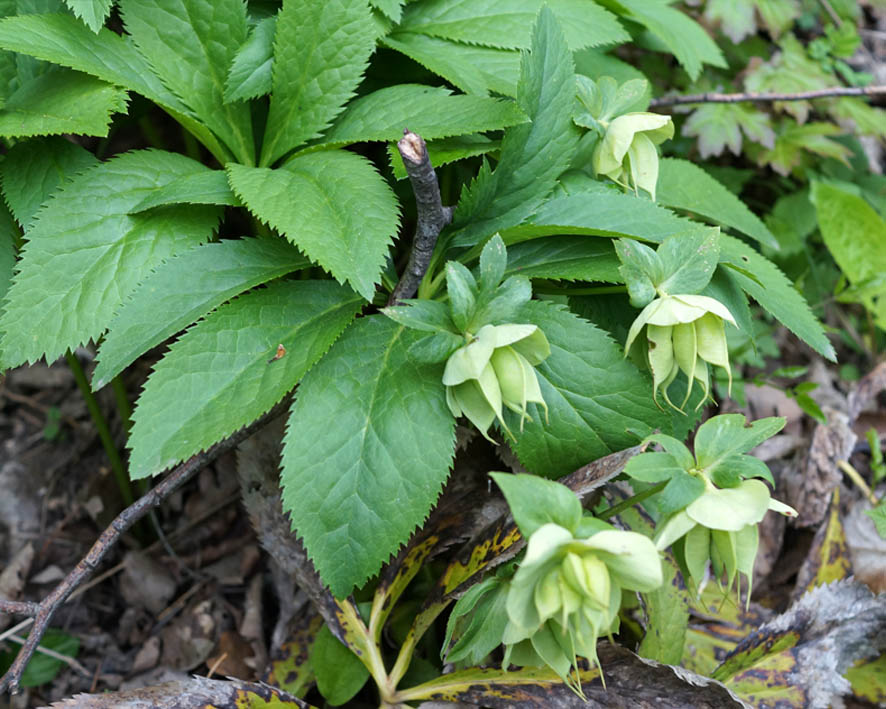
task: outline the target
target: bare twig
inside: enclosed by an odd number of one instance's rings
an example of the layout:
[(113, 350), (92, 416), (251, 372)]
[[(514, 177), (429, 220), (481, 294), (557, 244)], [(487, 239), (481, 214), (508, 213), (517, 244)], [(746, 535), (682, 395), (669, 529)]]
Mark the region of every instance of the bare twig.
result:
[[(84, 676), (91, 676), (91, 673), (80, 663), (72, 657), (44, 647), (39, 646), (35, 649), (39, 653), (60, 661), (67, 665), (80, 674)], [(18, 635), (10, 635), (9, 639), (21, 645), (25, 644), (26, 640)]]
[(281, 413), (287, 404), (285, 400), (252, 424), (241, 429), (203, 453), (197, 454), (174, 469), (163, 481), (121, 512), (104, 531), (89, 551), (66, 577), (38, 604), (27, 606), (19, 602), (0, 601), (0, 611), (20, 613), (27, 612), (33, 616), (34, 626), (10, 668), (0, 680), (0, 693), (5, 691), (16, 692), (24, 669), (37, 648), (55, 612), (83, 582), (91, 576), (108, 553), (128, 530), (151, 510), (158, 506), (183, 484), (219, 456), (235, 447), (269, 421)]
[(428, 268), (439, 233), (450, 222), (452, 215), (452, 207), (443, 207), (437, 178), (429, 158), (425, 141), (415, 133), (405, 130), (404, 135), (397, 145), (411, 183), (415, 197), (417, 210), (417, 225), (411, 253), (406, 267), (399, 282), (388, 300), (388, 305), (393, 305), (403, 299), (410, 298), (416, 293), (418, 287)]
[(12, 615), (22, 615), (33, 616), (36, 612), (38, 607), (38, 603), (23, 601), (13, 601), (0, 599), (0, 613)]
[(663, 96), (650, 101), (650, 107), (657, 108), (676, 105), (702, 103), (772, 102), (779, 101), (794, 101), (836, 97), (857, 96), (869, 96), (886, 95), (886, 84), (866, 87), (837, 87), (793, 93), (757, 93), (751, 92), (726, 94), (714, 92), (708, 92), (699, 94)]

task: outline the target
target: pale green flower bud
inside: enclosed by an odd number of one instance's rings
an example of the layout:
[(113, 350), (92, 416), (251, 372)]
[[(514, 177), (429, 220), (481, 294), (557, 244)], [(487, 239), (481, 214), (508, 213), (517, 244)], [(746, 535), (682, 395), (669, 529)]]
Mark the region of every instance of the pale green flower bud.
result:
[(642, 189), (649, 193), (654, 201), (659, 169), (659, 158), (655, 146), (674, 136), (674, 126), (671, 117), (647, 112), (627, 113), (614, 119), (606, 128), (606, 133), (595, 149), (591, 163), (596, 173), (605, 175), (624, 187), (635, 192)]
[(625, 349), (625, 355), (644, 326), (647, 326), (647, 357), (653, 377), (653, 392), (656, 399), (660, 388), (666, 401), (672, 406), (666, 391), (681, 370), (688, 377), (688, 387), (682, 406), (689, 400), (695, 380), (699, 381), (705, 394), (699, 406), (709, 397), (710, 388), (708, 364), (721, 367), (727, 372), (731, 392), (732, 375), (728, 357), (725, 329), (725, 321), (735, 324), (735, 320), (727, 308), (714, 298), (700, 295), (667, 295), (654, 300), (645, 307), (630, 328)]
[(503, 420), (502, 409), (503, 405), (521, 415), (520, 425), (522, 430), (524, 420), (529, 419), (526, 408), (528, 403), (537, 403), (547, 411), (534, 368), (550, 354), (550, 346), (541, 330), (535, 325), (514, 324), (501, 326), (485, 325), (469, 343), (452, 354), (447, 361), (443, 377), (447, 403), (454, 416), (465, 416), (488, 438), (487, 429), (497, 419), (506, 432), (513, 437)]

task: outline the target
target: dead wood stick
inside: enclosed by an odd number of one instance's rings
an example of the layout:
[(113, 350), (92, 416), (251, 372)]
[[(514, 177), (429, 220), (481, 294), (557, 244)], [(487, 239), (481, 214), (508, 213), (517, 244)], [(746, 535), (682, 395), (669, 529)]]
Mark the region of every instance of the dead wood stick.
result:
[(404, 129), (404, 136), (397, 144), (398, 150), (403, 160), (415, 197), (417, 212), (416, 230), (408, 262), (399, 282), (393, 291), (388, 301), (387, 305), (396, 305), (400, 300), (411, 298), (416, 292), (429, 266), (435, 245), (440, 232), (451, 220), (453, 208), (443, 206), (436, 175), (430, 161), (425, 142), (419, 135)]
[(864, 87), (836, 87), (793, 93), (756, 93), (752, 92), (736, 93), (724, 93), (710, 92), (687, 95), (674, 95), (655, 98), (650, 101), (650, 107), (655, 108), (684, 104), (707, 103), (769, 102), (782, 101), (794, 101), (824, 98), (855, 96), (869, 96), (886, 95), (886, 84)]

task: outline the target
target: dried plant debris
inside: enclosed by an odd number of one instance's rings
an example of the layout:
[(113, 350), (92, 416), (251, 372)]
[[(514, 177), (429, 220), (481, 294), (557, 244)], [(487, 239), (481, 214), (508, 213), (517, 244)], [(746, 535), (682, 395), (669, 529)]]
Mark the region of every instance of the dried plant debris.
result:
[(620, 646), (601, 643), (598, 648), (599, 659), (604, 669), (605, 688), (598, 669), (589, 669), (585, 663), (579, 671), (586, 702), (582, 702), (568, 686), (551, 670), (527, 668), (519, 672), (502, 672), (497, 669), (486, 670), (475, 668), (450, 674), (449, 690), (434, 695), (429, 699), (464, 702), (497, 709), (535, 709), (540, 706), (549, 709), (571, 709), (578, 706), (590, 709), (662, 709), (692, 707), (696, 709), (721, 709), (751, 706), (718, 681), (698, 675), (688, 670), (647, 660)]
[(858, 660), (874, 657), (886, 647), (886, 594), (874, 595), (864, 584), (849, 579), (816, 588), (803, 596), (786, 612), (763, 625), (746, 637), (711, 675), (757, 707), (794, 707), (823, 708), (840, 704), (840, 698), (850, 692), (850, 682), (842, 675)]
[(102, 694), (80, 694), (60, 702), (53, 703), (51, 707), (57, 709), (149, 709), (160, 707), (167, 709), (203, 709), (208, 706), (218, 709), (246, 709), (270, 707), (297, 707), (301, 709), (311, 708), (311, 705), (287, 693), (260, 683), (214, 680), (198, 677), (177, 681), (155, 686)]

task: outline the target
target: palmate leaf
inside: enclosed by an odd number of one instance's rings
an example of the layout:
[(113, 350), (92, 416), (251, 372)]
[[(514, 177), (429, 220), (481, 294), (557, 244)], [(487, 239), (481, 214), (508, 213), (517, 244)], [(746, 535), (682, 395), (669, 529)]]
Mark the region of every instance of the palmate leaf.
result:
[(240, 48), (233, 59), (225, 85), (224, 98), (227, 102), (250, 99), (270, 93), (272, 88), (273, 44), (276, 28), (276, 16), (262, 19), (252, 29), (248, 39)]
[(27, 230), (39, 208), (58, 186), (80, 172), (97, 164), (98, 160), (89, 152), (75, 143), (60, 137), (48, 137), (19, 142), (10, 149), (0, 167), (0, 181), (6, 201), (19, 224)]
[(508, 245), (518, 242), (543, 236), (563, 234), (582, 234), (604, 236), (626, 236), (650, 242), (660, 242), (672, 235), (690, 232), (704, 232), (706, 227), (680, 217), (648, 200), (610, 190), (599, 192), (579, 192), (563, 196), (556, 196), (542, 204), (534, 214), (527, 218), (523, 224), (501, 231), (502, 237)]
[(523, 275), (530, 278), (542, 278), (556, 280), (572, 280), (603, 281), (616, 283), (622, 281), (618, 270), (620, 262), (609, 239), (597, 239), (585, 236), (555, 236), (519, 243), (509, 248), (506, 275)]
[(630, 37), (610, 12), (586, 0), (475, 0), (426, 0), (420, 3), (411, 3), (404, 13), (398, 29), (402, 31), (420, 33), (455, 41), (507, 49), (527, 49), (530, 45), (530, 29), (540, 8), (546, 4), (554, 13), (563, 28), (569, 48), (573, 50), (585, 47), (624, 42)]
[(112, 114), (125, 110), (127, 102), (126, 91), (88, 75), (66, 69), (58, 68), (27, 81), (9, 96), (0, 110), (0, 135), (7, 137), (27, 137), (39, 135), (79, 134), (84, 135), (107, 136)]
[(346, 281), (367, 300), (372, 299), (391, 240), (398, 227), (398, 208), (394, 194), (367, 159), (344, 150), (331, 150), (297, 156), (279, 169), (253, 168), (232, 164), (228, 166), (228, 176), (235, 193), (255, 216), (277, 229), (341, 282)]
[(76, 16), (83, 20), (92, 31), (97, 33), (104, 23), (110, 13), (114, 0), (65, 0), (66, 4)]
[(726, 69), (726, 63), (720, 50), (702, 27), (683, 13), (669, 5), (670, 0), (617, 0), (617, 4), (625, 8), (629, 17), (643, 25), (671, 51), (689, 75), (693, 81), (697, 79), (704, 64)]
[(280, 238), (253, 239), (249, 238), (202, 245), (169, 259), (144, 279), (117, 311), (98, 352), (98, 364), (93, 375), (92, 389), (98, 390), (139, 356), (231, 298), (253, 287), (304, 267), (310, 264), (295, 248)]
[[(154, 369), (135, 408), (130, 439), (130, 475), (133, 479), (152, 475), (204, 449), (262, 415), (290, 391), (346, 327), (361, 306), (361, 299), (349, 289), (329, 281), (282, 281), (240, 297), (218, 309), (180, 338)], [(279, 344), (284, 345), (285, 355), (275, 359)]]
[(278, 17), (274, 46), (273, 89), (260, 165), (269, 166), (293, 149), (318, 136), (332, 121), (355, 91), (375, 45), (375, 37), (370, 10), (365, 0), (329, 0), (321, 3), (310, 0), (285, 0)]
[(122, 37), (107, 29), (101, 29), (96, 35), (71, 15), (48, 14), (13, 17), (0, 20), (0, 48), (21, 53), (87, 73), (108, 82), (134, 91), (174, 111), (185, 113), (189, 110), (173, 93), (163, 85), (128, 38)]
[(771, 116), (747, 104), (739, 103), (712, 103), (697, 107), (683, 125), (682, 132), (683, 136), (697, 136), (699, 151), (702, 158), (721, 155), (727, 147), (735, 155), (740, 155), (743, 141), (742, 133), (749, 139), (771, 149), (774, 145), (775, 134), (771, 126)]
[(131, 210), (131, 213), (143, 212), (157, 207), (178, 204), (200, 204), (226, 206), (242, 206), (231, 190), (225, 172), (221, 170), (212, 170), (183, 176), (172, 181), (161, 188), (153, 191)]
[(346, 144), (361, 141), (395, 141), (401, 138), (405, 127), (429, 140), (476, 132), (498, 130), (527, 121), (527, 117), (513, 101), (468, 95), (453, 95), (447, 88), (408, 84), (401, 84), (376, 91), (353, 102), (324, 136), (323, 144)]
[(778, 242), (761, 220), (755, 215), (734, 195), (701, 168), (687, 161), (671, 158), (666, 158), (660, 161), (660, 171), (658, 195), (658, 202), (667, 207), (682, 209), (704, 216), (717, 222), (736, 229), (771, 248), (778, 249)]
[(562, 32), (553, 13), (545, 8), (540, 12), (534, 29), (531, 50), (523, 59), (517, 98), (518, 104), (531, 119), (531, 123), (514, 126), (506, 130), (502, 143), (500, 160), (494, 172), (483, 170), (463, 193), (453, 217), (452, 246), (470, 246), (496, 231), (518, 224), (536, 208), (553, 188), (557, 178), (566, 168), (578, 138), (571, 116), (575, 93), (575, 79), (571, 57)]
[(16, 259), (15, 250), (16, 224), (5, 204), (0, 203), (0, 297), (4, 297), (11, 283)]
[(152, 150), (128, 153), (83, 172), (57, 191), (36, 217), (21, 256), (20, 269), (7, 296), (0, 327), (4, 332), (0, 345), (3, 369), (45, 356), (51, 361), (69, 349), (100, 335), (127, 293), (157, 264), (172, 255), (208, 239), (217, 222), (220, 210), (210, 207), (167, 208), (135, 216), (127, 213), (151, 191), (185, 174), (209, 170), (200, 164), (181, 155)]
[(239, 0), (122, 0), (120, 7), (126, 29), (163, 83), (188, 106), (199, 119), (215, 133), (241, 163), (250, 164), (255, 160), (251, 118), (248, 106), (242, 103), (225, 104), (223, 96), (228, 70), (238, 50), (247, 37), (246, 4)]
[(520, 55), (514, 51), (465, 44), (411, 32), (397, 32), (382, 39), (381, 43), (407, 56), (467, 93), (483, 95), (493, 92), (507, 96), (515, 96), (520, 72)]
[(776, 266), (740, 240), (722, 234), (720, 240), (721, 250), (720, 263), (736, 267), (730, 269), (734, 281), (749, 295), (797, 336), (827, 359), (836, 362), (836, 355), (833, 347), (825, 335), (821, 324), (812, 313), (807, 302), (786, 277)]
[(528, 406), (533, 421), (525, 423), (522, 434), (517, 415), (507, 412), (506, 419), (517, 436), (515, 451), (521, 462), (532, 472), (549, 477), (564, 475), (593, 460), (638, 443), (636, 433), (643, 435), (657, 428), (667, 432), (671, 429), (668, 415), (657, 408), (650, 395), (651, 383), (623, 354), (620, 347), (603, 331), (566, 310), (548, 302), (534, 301), (525, 305), (521, 312), (522, 320), (538, 325), (551, 344), (551, 355), (536, 369), (542, 393), (549, 410), (547, 423), (544, 411), (534, 404)]
[(363, 318), (348, 329), (325, 358), (302, 380), (288, 425), (283, 454), (283, 503), (321, 576), (334, 595), (342, 598), (376, 572), (426, 517), (448, 475), (454, 448), (454, 420), (445, 403), (441, 366), (418, 365), (408, 357), (407, 349), (420, 335), (380, 315)]

